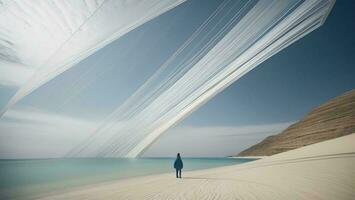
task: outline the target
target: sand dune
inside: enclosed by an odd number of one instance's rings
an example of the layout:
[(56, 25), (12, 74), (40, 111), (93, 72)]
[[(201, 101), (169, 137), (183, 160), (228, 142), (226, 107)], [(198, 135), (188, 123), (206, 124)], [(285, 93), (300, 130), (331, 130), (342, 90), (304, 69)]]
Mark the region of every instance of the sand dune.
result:
[(42, 199), (155, 199), (274, 199), (335, 199), (339, 200), (344, 199), (355, 199), (355, 134), (349, 135), (271, 156), (260, 160), (240, 165), (188, 172), (184, 173), (182, 179), (175, 179), (174, 173), (149, 176), (130, 179), (88, 186), (69, 191), (42, 197)]

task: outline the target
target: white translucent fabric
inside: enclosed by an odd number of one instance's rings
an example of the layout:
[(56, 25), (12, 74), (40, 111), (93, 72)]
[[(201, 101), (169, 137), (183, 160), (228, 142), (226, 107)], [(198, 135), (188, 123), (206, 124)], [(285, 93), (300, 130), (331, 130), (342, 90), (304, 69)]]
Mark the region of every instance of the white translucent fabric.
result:
[[(323, 24), (334, 3), (332, 0), (260, 0), (258, 1), (234, 1), (239, 8), (230, 20), (216, 31), (211, 30), (222, 14), (228, 12), (228, 3), (222, 3), (217, 9), (195, 33), (158, 69), (154, 75), (108, 117), (85, 142), (70, 152), (67, 156), (134, 157), (138, 156), (147, 148), (165, 131), (188, 115), (219, 92), (274, 54), (306, 35)], [(205, 40), (204, 36), (210, 32), (214, 34), (212, 39)]]
[[(0, 2), (0, 72), (3, 72), (0, 78), (5, 79), (1, 82), (7, 83), (11, 86), (19, 87), (19, 89), (4, 109), (3, 107), (3, 112), (34, 90), (55, 77), (104, 46), (125, 34), (136, 27), (184, 2), (184, 0), (105, 0), (60, 0), (56, 1), (46, 0), (34, 1), (11, 0)], [(15, 77), (15, 73), (24, 75)]]

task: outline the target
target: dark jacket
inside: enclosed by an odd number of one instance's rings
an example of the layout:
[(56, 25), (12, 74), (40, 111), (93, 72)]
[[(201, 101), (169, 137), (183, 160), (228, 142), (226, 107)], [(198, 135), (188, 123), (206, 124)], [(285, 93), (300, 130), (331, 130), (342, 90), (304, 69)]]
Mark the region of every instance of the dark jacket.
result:
[(174, 168), (179, 170), (183, 168), (183, 163), (180, 157), (176, 158), (176, 159), (174, 163)]

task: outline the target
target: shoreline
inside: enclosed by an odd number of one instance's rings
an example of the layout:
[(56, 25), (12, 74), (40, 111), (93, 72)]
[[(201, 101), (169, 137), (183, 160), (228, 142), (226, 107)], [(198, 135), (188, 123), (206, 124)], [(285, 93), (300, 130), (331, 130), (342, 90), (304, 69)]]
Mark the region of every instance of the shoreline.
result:
[(183, 172), (182, 179), (176, 179), (174, 173), (168, 173), (118, 180), (107, 183), (102, 183), (69, 190), (65, 192), (43, 196), (39, 199), (182, 199), (205, 199), (209, 198), (224, 199), (345, 199), (350, 199), (355, 197), (355, 134), (352, 134), (331, 140), (311, 145), (243, 164), (208, 169)]
[[(127, 159), (100, 159), (96, 159), (86, 158), (84, 159), (66, 159), (36, 160), (30, 159), (17, 162), (17, 160), (5, 161), (1, 164), (3, 174), (0, 178), (4, 183), (8, 180), (12, 180), (11, 185), (3, 185), (0, 189), (0, 199), (33, 199), (39, 196), (47, 196), (47, 195), (79, 189), (83, 186), (88, 186), (96, 184), (121, 180), (152, 175), (156, 175), (175, 172), (171, 165), (175, 158), (149, 158)], [(186, 165), (184, 171), (189, 171), (205, 169), (209, 169), (222, 166), (226, 166), (248, 162), (253, 160), (235, 159), (224, 158), (183, 158)], [(25, 173), (29, 175), (27, 177), (22, 175)]]
[(230, 158), (243, 159), (261, 159), (269, 157), (270, 156), (229, 156), (226, 158)]

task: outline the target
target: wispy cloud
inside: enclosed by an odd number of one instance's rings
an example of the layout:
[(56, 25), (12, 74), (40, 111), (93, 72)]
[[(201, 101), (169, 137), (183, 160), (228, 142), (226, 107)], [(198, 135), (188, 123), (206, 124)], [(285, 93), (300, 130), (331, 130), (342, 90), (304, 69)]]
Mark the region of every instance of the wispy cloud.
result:
[[(22, 107), (18, 106), (7, 112), (0, 122), (0, 158), (17, 158), (60, 157), (64, 155), (70, 150), (88, 137), (98, 125), (98, 121), (87, 120), (49, 112), (30, 107)], [(278, 123), (257, 125), (237, 126), (205, 126), (201, 127), (191, 126), (179, 126), (170, 130), (161, 137), (144, 155), (147, 156), (173, 156), (176, 152), (180, 152), (187, 156), (222, 156), (234, 154), (260, 141), (267, 136), (279, 133), (293, 122), (286, 122), (284, 123)]]
[(17, 88), (19, 87), (27, 80), (32, 76), (34, 72), (33, 68), (26, 67), (20, 64), (14, 63), (9, 62), (0, 60), (0, 86), (6, 87)]
[(61, 157), (68, 151), (89, 135), (97, 124), (93, 121), (66, 116), (48, 112), (28, 107), (16, 107), (5, 114), (0, 122), (0, 158), (21, 158), (44, 157)]
[(272, 135), (280, 133), (281, 131), (285, 129), (294, 122), (285, 122), (281, 123), (276, 123), (255, 125), (235, 126), (205, 126), (201, 127), (187, 126), (182, 126), (171, 129), (160, 139), (148, 149), (144, 156), (174, 156), (177, 152), (181, 152), (186, 156), (219, 156), (234, 155), (252, 145), (256, 144), (266, 137)]

